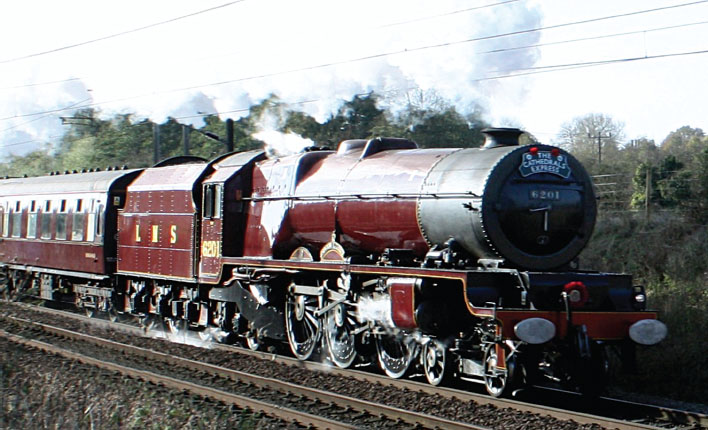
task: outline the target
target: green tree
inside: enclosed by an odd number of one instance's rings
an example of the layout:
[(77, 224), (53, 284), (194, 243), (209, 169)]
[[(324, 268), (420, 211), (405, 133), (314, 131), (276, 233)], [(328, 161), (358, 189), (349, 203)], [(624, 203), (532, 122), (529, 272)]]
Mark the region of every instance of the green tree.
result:
[(442, 112), (413, 112), (408, 115), (420, 117), (420, 122), (412, 126), (409, 131), (407, 137), (415, 141), (422, 147), (430, 148), (435, 147), (476, 147), (481, 146), (484, 141), (484, 137), (480, 130), (486, 127), (485, 123), (481, 121), (472, 122), (462, 116), (453, 108), (449, 108)]
[(666, 154), (671, 154), (675, 156), (680, 160), (684, 162), (690, 162), (693, 158), (693, 154), (701, 150), (702, 143), (706, 136), (700, 128), (694, 128), (687, 126), (683, 126), (669, 134), (663, 141), (661, 145), (661, 150)]
[(662, 162), (659, 169), (658, 176), (657, 185), (660, 198), (658, 202), (661, 207), (672, 207), (683, 206), (690, 198), (690, 172), (684, 171), (684, 164), (678, 160), (675, 156), (669, 154)]
[(708, 144), (701, 151), (697, 153), (694, 160), (695, 171), (695, 176), (692, 182), (692, 198), (690, 210), (690, 217), (696, 222), (700, 224), (704, 224), (708, 223)]
[(691, 175), (689, 171), (684, 170), (684, 164), (677, 160), (676, 156), (671, 155), (664, 158), (657, 167), (653, 167), (648, 163), (641, 163), (635, 172), (633, 180), (634, 188), (634, 193), (632, 197), (632, 207), (644, 207), (646, 200), (647, 170), (649, 170), (649, 176), (651, 183), (651, 194), (649, 198), (649, 202), (665, 208), (684, 207), (691, 201)]
[(0, 175), (12, 177), (32, 176), (45, 175), (49, 172), (59, 170), (57, 161), (46, 149), (34, 151), (23, 156), (11, 155), (7, 162), (0, 164)]
[(383, 110), (377, 106), (378, 97), (375, 93), (364, 96), (356, 96), (351, 100), (346, 102), (338, 109), (337, 113), (332, 115), (321, 125), (315, 119), (302, 112), (288, 112), (283, 131), (289, 131), (314, 141), (316, 145), (336, 148), (341, 141), (352, 139), (367, 139), (382, 135), (387, 135), (396, 128), (391, 126)]

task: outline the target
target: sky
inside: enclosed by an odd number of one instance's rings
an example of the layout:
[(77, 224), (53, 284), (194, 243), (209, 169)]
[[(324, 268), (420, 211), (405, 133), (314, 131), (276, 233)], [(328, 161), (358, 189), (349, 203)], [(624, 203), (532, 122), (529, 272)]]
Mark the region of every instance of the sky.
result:
[(565, 123), (590, 113), (603, 113), (624, 124), (626, 139), (649, 138), (659, 143), (672, 131), (685, 125), (708, 130), (708, 117), (705, 106), (708, 99), (708, 0), (435, 0), (361, 0), (354, 2), (331, 0), (152, 0), (148, 1), (26, 0), (4, 3), (0, 21), (0, 159), (55, 145), (67, 130), (60, 117), (71, 117), (79, 107), (94, 107), (106, 118), (122, 112), (163, 123), (169, 116), (198, 127), (207, 113), (235, 119), (247, 114), (248, 108), (274, 93), (293, 110), (302, 110), (322, 122), (355, 94), (380, 93), (382, 106), (396, 111), (412, 98), (423, 104), (441, 96), (462, 113), (480, 111), (491, 125), (522, 127), (543, 142), (552, 143)]

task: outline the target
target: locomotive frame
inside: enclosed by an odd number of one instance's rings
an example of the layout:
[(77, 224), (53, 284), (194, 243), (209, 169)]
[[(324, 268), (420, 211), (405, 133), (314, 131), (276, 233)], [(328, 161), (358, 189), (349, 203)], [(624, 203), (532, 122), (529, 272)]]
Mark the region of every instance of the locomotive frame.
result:
[[(340, 368), (374, 361), (392, 378), (404, 377), (412, 366), (420, 366), (431, 385), (455, 377), (483, 383), (490, 395), (501, 396), (522, 385), (550, 382), (596, 395), (608, 376), (607, 345), (619, 346), (626, 365), (634, 365), (633, 344), (657, 344), (666, 334), (666, 329), (646, 307), (643, 287), (632, 285), (631, 276), (576, 270), (574, 258), (590, 238), (596, 209), (590, 179), (576, 160), (556, 148), (541, 145), (518, 147), (519, 129), (487, 129), (488, 141), (483, 149), (417, 150), (415, 143), (402, 139), (345, 140), (336, 151), (313, 151), (269, 161), (262, 151), (228, 154), (209, 162), (193, 157), (177, 157), (147, 169), (103, 171), (0, 180), (0, 265), (5, 293), (32, 294), (49, 301), (70, 301), (91, 314), (102, 311), (114, 318), (123, 315), (162, 321), (171, 329), (218, 330), (224, 342), (243, 340), (251, 349), (287, 344), (293, 355), (304, 361), (320, 355)], [(518, 228), (531, 220), (538, 228)]]

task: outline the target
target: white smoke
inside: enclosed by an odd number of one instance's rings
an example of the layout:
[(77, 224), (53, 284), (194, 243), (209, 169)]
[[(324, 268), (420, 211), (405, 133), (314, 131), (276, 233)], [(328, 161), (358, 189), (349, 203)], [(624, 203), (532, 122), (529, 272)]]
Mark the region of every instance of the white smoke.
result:
[(268, 156), (271, 157), (276, 157), (294, 154), (301, 152), (306, 148), (314, 145), (314, 141), (302, 137), (293, 133), (283, 133), (276, 130), (269, 130), (265, 131), (261, 131), (253, 134), (253, 137), (266, 143), (265, 149)]
[[(538, 55), (535, 49), (486, 54), (488, 50), (537, 43), (538, 32), (471, 43), (463, 41), (541, 26), (540, 8), (523, 1), (455, 13), (470, 8), (468, 0), (443, 0), (436, 2), (393, 0), (385, 2), (370, 0), (348, 3), (317, 0), (290, 2), (285, 0), (245, 1), (211, 12), (117, 37), (23, 60), (7, 60), (121, 32), (222, 4), (224, 0), (198, 3), (182, 0), (166, 3), (129, 1), (100, 3), (76, 0), (71, 8), (44, 2), (43, 14), (37, 14), (32, 2), (18, 2), (6, 13), (6, 25), (0, 26), (0, 38), (11, 41), (0, 56), (0, 155), (4, 156), (26, 146), (8, 147), (18, 141), (36, 139), (35, 145), (53, 141), (65, 131), (58, 117), (72, 115), (72, 109), (31, 116), (21, 115), (56, 110), (78, 103), (99, 109), (106, 118), (119, 113), (134, 113), (136, 118), (163, 122), (169, 117), (200, 126), (202, 115), (217, 113), (224, 119), (248, 115), (248, 108), (274, 94), (291, 108), (300, 109), (323, 122), (354, 95), (374, 92), (388, 96), (386, 100), (392, 109), (405, 104), (408, 90), (435, 91), (464, 113), (497, 98), (518, 100), (524, 96), (525, 80), (477, 81), (501, 71), (534, 65)], [(75, 80), (37, 86), (26, 85), (67, 80)], [(35, 119), (44, 116), (52, 125)]]
[(306, 148), (315, 145), (314, 141), (302, 137), (292, 132), (286, 133), (279, 131), (283, 128), (286, 117), (285, 106), (281, 104), (268, 106), (261, 114), (256, 122), (256, 126), (259, 131), (252, 134), (252, 137), (265, 143), (265, 150), (268, 157), (276, 157), (289, 155), (301, 152)]

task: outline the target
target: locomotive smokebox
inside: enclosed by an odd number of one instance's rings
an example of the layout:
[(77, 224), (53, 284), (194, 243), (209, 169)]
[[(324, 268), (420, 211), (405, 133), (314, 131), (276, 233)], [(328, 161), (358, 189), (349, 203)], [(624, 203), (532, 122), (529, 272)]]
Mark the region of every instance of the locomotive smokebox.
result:
[(502, 259), (506, 266), (537, 270), (555, 270), (571, 262), (585, 246), (593, 231), (596, 215), (596, 203), (591, 178), (577, 160), (562, 149), (542, 144), (522, 146), (517, 141), (523, 131), (516, 129), (486, 129), (487, 141), (484, 147), (459, 150), (443, 158), (429, 170), (421, 191), (423, 196), (448, 196), (444, 198), (419, 198), (417, 214), (421, 230), (429, 244), (443, 247), (451, 237), (472, 256), (478, 259)]
[(488, 149), (507, 146), (519, 146), (519, 137), (525, 132), (516, 128), (486, 128), (481, 131), (485, 136), (485, 142), (483, 148)]

